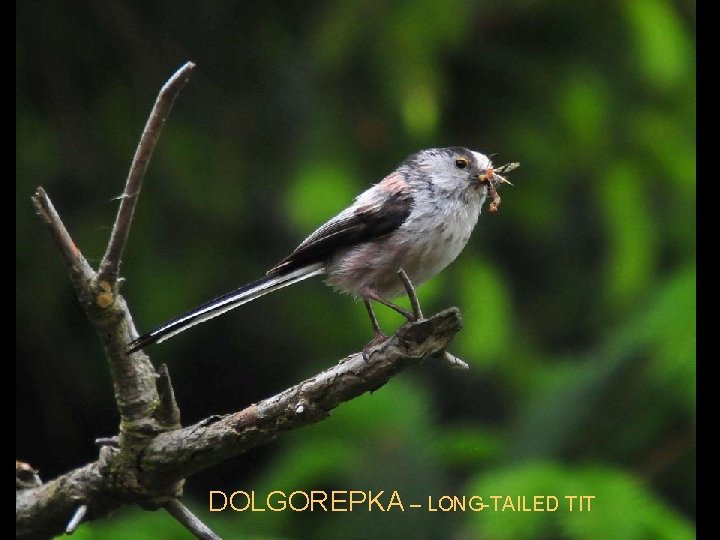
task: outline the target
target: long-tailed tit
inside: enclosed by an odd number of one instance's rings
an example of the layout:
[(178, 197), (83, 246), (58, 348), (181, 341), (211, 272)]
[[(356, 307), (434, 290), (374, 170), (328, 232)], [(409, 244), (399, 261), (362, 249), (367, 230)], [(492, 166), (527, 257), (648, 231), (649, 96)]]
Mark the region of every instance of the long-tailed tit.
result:
[[(487, 195), (491, 196), (490, 211), (496, 211), (500, 200), (496, 190), (497, 183), (510, 183), (498, 173), (517, 168), (516, 162), (496, 169), (484, 154), (463, 147), (426, 149), (410, 156), (385, 178), (358, 196), (350, 206), (316, 230), (289, 255), (268, 271), (264, 277), (208, 302), (160, 326), (130, 343), (128, 353), (139, 350), (150, 344), (163, 341), (189, 328), (269, 293), (317, 275), (326, 274), (326, 283), (339, 291), (359, 297), (364, 301), (375, 335), (369, 346), (385, 338), (378, 325), (370, 301), (382, 303), (414, 321), (421, 314), (411, 283), (419, 284), (429, 279), (449, 265), (463, 250), (476, 224)], [(413, 313), (393, 303), (389, 299), (400, 295), (407, 291), (413, 306)]]

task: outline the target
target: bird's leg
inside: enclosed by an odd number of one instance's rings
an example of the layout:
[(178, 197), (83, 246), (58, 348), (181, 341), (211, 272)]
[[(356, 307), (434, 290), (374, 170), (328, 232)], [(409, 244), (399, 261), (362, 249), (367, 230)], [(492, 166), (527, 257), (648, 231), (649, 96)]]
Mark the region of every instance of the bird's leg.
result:
[[(411, 304), (416, 320), (424, 319), (417, 295), (413, 285), (403, 268), (398, 269), (398, 275), (405, 288)], [(455, 368), (465, 370), (469, 369), (469, 365), (461, 359), (453, 355), (446, 350), (442, 350), (435, 355), (438, 356)]]
[(416, 321), (424, 318), (416, 292), (412, 283), (404, 269), (400, 268), (398, 271), (398, 275), (404, 286), (412, 307), (415, 322)]
[(415, 321), (416, 319), (414, 314), (406, 309), (386, 299), (373, 290), (368, 290), (364, 296), (369, 299), (374, 300), (397, 312), (405, 317), (409, 321)]
[(370, 319), (371, 324), (374, 334), (374, 341), (379, 342), (389, 337), (383, 333), (380, 327), (376, 316), (373, 310), (369, 300), (365, 299), (364, 303)]
[(399, 278), (403, 284), (411, 304), (412, 312), (390, 301), (378, 294), (375, 290), (371, 289), (365, 291), (364, 299), (372, 299), (386, 306), (404, 316), (409, 322), (414, 322), (423, 318), (422, 310), (421, 310), (418, 298), (413, 285), (404, 269), (400, 268), (397, 273)]
[(369, 300), (363, 299), (364, 303), (369, 316), (374, 334), (373, 339), (363, 347), (362, 354), (363, 352), (363, 358), (367, 363), (369, 356), (369, 350), (376, 345), (388, 339), (388, 336), (384, 334), (380, 328), (375, 314)]
[(422, 311), (413, 285), (403, 268), (398, 269), (398, 276), (403, 284), (411, 304), (412, 312), (388, 300), (380, 295), (375, 291), (371, 289), (366, 290), (363, 296), (363, 300), (370, 319), (374, 334), (374, 338), (367, 344), (363, 348), (363, 357), (367, 362), (370, 348), (382, 342), (388, 338), (380, 329), (376, 316), (369, 301), (374, 300), (392, 309), (405, 317), (408, 321), (413, 322), (417, 321), (423, 318)]

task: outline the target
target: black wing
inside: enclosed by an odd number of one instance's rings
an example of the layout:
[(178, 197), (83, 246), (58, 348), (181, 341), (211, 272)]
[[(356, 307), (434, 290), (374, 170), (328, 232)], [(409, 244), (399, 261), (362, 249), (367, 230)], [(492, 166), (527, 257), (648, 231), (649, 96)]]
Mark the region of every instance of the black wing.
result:
[(267, 272), (269, 275), (288, 271), (317, 262), (323, 262), (339, 250), (359, 243), (377, 238), (396, 230), (409, 216), (413, 200), (409, 187), (399, 173), (390, 176), (360, 196), (355, 204), (319, 228), (304, 241), (287, 257)]

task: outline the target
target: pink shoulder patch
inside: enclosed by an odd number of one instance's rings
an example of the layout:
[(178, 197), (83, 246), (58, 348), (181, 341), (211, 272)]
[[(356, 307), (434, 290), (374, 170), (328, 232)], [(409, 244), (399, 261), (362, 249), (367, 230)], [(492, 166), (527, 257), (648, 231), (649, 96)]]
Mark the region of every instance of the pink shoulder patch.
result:
[(382, 190), (388, 193), (394, 194), (406, 190), (409, 186), (403, 175), (400, 173), (393, 173), (382, 180), (378, 185)]

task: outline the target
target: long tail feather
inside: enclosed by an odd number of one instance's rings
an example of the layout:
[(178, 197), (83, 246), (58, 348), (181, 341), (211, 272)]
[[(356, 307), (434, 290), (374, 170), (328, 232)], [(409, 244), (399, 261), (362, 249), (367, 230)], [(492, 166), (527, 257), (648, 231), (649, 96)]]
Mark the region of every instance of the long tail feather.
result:
[(153, 343), (159, 343), (186, 330), (195, 325), (208, 320), (269, 293), (322, 273), (324, 269), (322, 264), (316, 263), (293, 271), (283, 275), (270, 275), (225, 294), (210, 301), (162, 325), (150, 332), (139, 337), (131, 342), (127, 350), (128, 355)]

